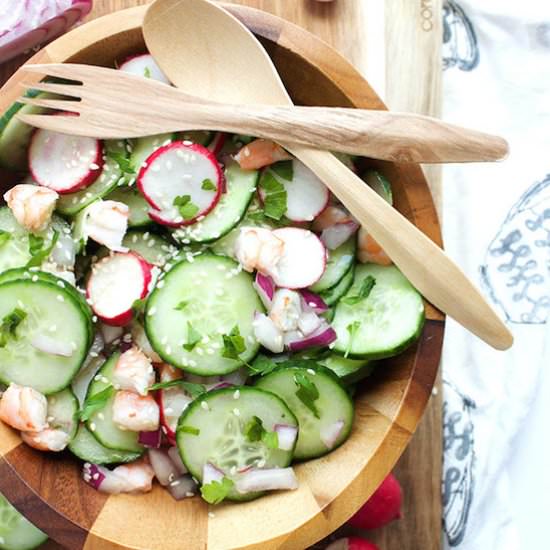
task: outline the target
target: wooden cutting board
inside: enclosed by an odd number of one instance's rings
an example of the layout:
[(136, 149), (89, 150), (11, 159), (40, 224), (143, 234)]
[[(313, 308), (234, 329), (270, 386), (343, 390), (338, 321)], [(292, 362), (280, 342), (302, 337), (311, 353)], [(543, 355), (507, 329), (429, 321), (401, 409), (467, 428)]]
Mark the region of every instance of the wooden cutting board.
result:
[[(391, 109), (439, 115), (441, 100), (441, 0), (336, 0), (326, 3), (309, 0), (233, 0), (234, 2), (266, 10), (304, 27), (332, 45), (351, 61), (365, 76)], [(405, 498), (402, 519), (380, 530), (366, 534), (369, 539), (378, 544), (381, 550), (438, 550), (441, 546), (441, 506), (440, 495), (442, 444), (441, 423), (441, 393), (437, 392), (434, 396), (408, 449), (399, 462), (395, 472), (403, 487)], [(96, 0), (90, 18), (140, 4), (145, 4), (149, 0)], [(440, 204), (440, 169), (428, 168), (426, 172), (438, 209)], [(0, 67), (0, 82), (4, 81), (24, 60), (20, 58)], [(47, 549), (60, 548), (56, 543), (48, 543)], [(318, 544), (315, 548), (324, 548), (325, 544)]]

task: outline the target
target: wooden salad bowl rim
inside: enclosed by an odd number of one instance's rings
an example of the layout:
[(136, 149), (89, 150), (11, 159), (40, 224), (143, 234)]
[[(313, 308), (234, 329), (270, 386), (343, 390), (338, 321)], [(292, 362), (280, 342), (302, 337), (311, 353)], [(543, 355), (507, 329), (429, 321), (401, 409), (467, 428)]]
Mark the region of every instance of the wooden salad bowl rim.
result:
[[(413, 434), (427, 405), (436, 377), (443, 341), (444, 315), (426, 303), (426, 322), (418, 342), (399, 356), (384, 361), (359, 391), (356, 401), (356, 419), (351, 437), (344, 445), (325, 457), (296, 466), (300, 484), (299, 490), (270, 495), (250, 503), (209, 506), (197, 497), (176, 503), (164, 489), (157, 487), (146, 496), (110, 496), (98, 493), (81, 480), (81, 462), (66, 454), (55, 456), (42, 454), (25, 446), (14, 431), (0, 423), (0, 489), (22, 513), (60, 544), (71, 549), (101, 550), (135, 548), (151, 550), (162, 549), (174, 544), (187, 549), (302, 549), (328, 535), (355, 513), (393, 467)], [(275, 63), (291, 95), (297, 103), (382, 109), (386, 107), (361, 75), (335, 50), (308, 32), (275, 16), (247, 7), (227, 4), (228, 9), (248, 26), (262, 41)], [(147, 6), (140, 6), (111, 14), (82, 25), (48, 45), (31, 59), (31, 64), (66, 61), (109, 64), (144, 47), (140, 26)], [(398, 165), (373, 161), (372, 165), (383, 172), (392, 183), (396, 207), (434, 241), (441, 245), (441, 232), (432, 198), (421, 168), (416, 165)], [(21, 93), (20, 82), (35, 82), (37, 77), (17, 71), (0, 92), (0, 111), (5, 111)]]

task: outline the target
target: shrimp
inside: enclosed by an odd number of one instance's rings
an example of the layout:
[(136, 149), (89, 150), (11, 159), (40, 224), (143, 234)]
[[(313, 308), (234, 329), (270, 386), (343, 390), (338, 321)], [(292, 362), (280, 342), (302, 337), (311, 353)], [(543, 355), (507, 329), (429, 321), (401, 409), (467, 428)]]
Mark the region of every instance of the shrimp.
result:
[(155, 381), (155, 373), (150, 359), (138, 348), (132, 347), (120, 356), (115, 366), (113, 374), (113, 383), (118, 385), (123, 390), (135, 392), (143, 396), (147, 395), (147, 390)]
[(286, 289), (280, 289), (275, 292), (269, 314), (269, 317), (273, 322), (281, 331), (286, 332), (296, 330), (302, 313), (301, 297), (298, 292)]
[(141, 396), (133, 392), (127, 391), (118, 391), (115, 397), (112, 410), (113, 414), (113, 421), (119, 428), (136, 432), (143, 431), (156, 431), (159, 427), (160, 417), (160, 413), (158, 405), (152, 396)]
[(58, 193), (50, 189), (36, 185), (24, 184), (18, 184), (3, 195), (8, 206), (11, 210), (18, 223), (31, 232), (36, 233), (44, 230), (48, 226), (57, 201), (59, 197)]
[[(145, 459), (141, 459), (132, 463), (119, 466), (113, 470), (100, 466), (85, 463), (83, 470), (83, 477), (85, 481), (95, 487), (100, 491), (110, 494), (130, 493), (131, 494), (151, 492), (152, 488), (152, 483), (155, 475), (152, 467)], [(99, 481), (102, 475), (103, 479)]]
[(129, 214), (129, 210), (128, 206), (120, 202), (109, 200), (98, 200), (90, 205), (87, 210), (85, 216), (85, 234), (98, 243), (106, 246), (110, 249), (115, 251), (126, 252), (128, 249), (122, 246), (122, 240), (127, 230)]
[(12, 383), (3, 394), (0, 403), (0, 420), (16, 429), (23, 431), (39, 432), (47, 428), (47, 410), (48, 404), (45, 396), (30, 387), (23, 387), (16, 384)]
[(381, 265), (388, 266), (392, 264), (392, 261), (381, 247), (365, 229), (361, 227), (358, 236), (358, 258), (361, 263), (373, 263)]
[(316, 217), (312, 224), (312, 230), (318, 233), (322, 232), (323, 230), (338, 224), (350, 223), (355, 221), (353, 217), (346, 211), (342, 208), (337, 206), (328, 206)]
[(272, 141), (264, 139), (256, 139), (242, 148), (235, 157), (241, 168), (245, 170), (255, 170), (272, 164), (279, 161), (292, 159), (292, 156), (288, 153), (280, 146)]
[(31, 432), (22, 432), (21, 436), (23, 441), (29, 446), (42, 451), (47, 451), (60, 452), (66, 448), (70, 441), (70, 437), (68, 433), (60, 429), (48, 428), (41, 431)]
[(277, 265), (283, 254), (284, 250), (284, 242), (273, 234), (269, 229), (254, 227), (243, 227), (235, 243), (235, 256), (245, 270), (251, 272), (257, 269), (263, 273), (270, 274), (276, 270)]

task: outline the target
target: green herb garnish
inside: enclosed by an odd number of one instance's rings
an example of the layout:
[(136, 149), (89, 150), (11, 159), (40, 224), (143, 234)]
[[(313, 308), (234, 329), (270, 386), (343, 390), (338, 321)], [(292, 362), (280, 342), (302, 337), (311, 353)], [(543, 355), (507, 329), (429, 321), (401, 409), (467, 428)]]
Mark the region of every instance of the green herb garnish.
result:
[(80, 420), (84, 422), (90, 419), (94, 413), (104, 408), (109, 400), (114, 394), (116, 390), (111, 384), (101, 391), (91, 396), (85, 401), (82, 409), (79, 414)]
[(175, 387), (182, 387), (194, 399), (203, 394), (207, 391), (205, 385), (185, 381), (182, 379), (178, 379), (169, 381), (157, 383), (149, 387), (147, 391), (153, 391), (167, 389)]
[(369, 274), (362, 282), (359, 291), (358, 295), (347, 296), (341, 299), (341, 302), (348, 305), (354, 305), (366, 299), (370, 294), (376, 283), (376, 279)]
[(244, 339), (240, 334), (238, 325), (235, 325), (231, 332), (227, 335), (222, 335), (224, 348), (223, 350), (222, 357), (223, 357), (239, 361), (242, 359), (238, 356), (246, 350), (246, 347)]
[(200, 429), (196, 428), (192, 426), (184, 425), (180, 426), (178, 426), (177, 431), (186, 433), (197, 436), (200, 435)]
[(107, 158), (115, 162), (118, 166), (120, 170), (123, 174), (131, 175), (135, 175), (136, 173), (131, 164), (130, 159), (125, 156), (125, 155), (118, 152), (112, 151), (107, 151), (106, 154)]
[(271, 165), (269, 169), (280, 177), (288, 181), (292, 181), (294, 175), (293, 164), (293, 160), (289, 160), (285, 161), (281, 161)]
[(144, 74), (145, 78), (151, 78), (151, 72), (149, 67), (145, 67), (144, 72)]
[(209, 191), (215, 191), (218, 189), (217, 188), (213, 182), (208, 178), (203, 180), (201, 187), (202, 190)]
[(0, 246), (2, 246), (6, 244), (11, 238), (11, 233), (8, 232), (3, 230), (0, 230)]
[(0, 327), (0, 347), (2, 348), (6, 346), (10, 338), (17, 339), (16, 331), (21, 322), (27, 317), (27, 313), (23, 310), (19, 308), (15, 308), (12, 312), (6, 315), (2, 320)]
[(182, 301), (173, 309), (182, 311), (181, 310), (185, 309), (190, 302), (188, 301)]
[(279, 444), (278, 439), (278, 434), (275, 432), (269, 432), (264, 428), (262, 420), (258, 416), (253, 416), (246, 425), (244, 429), (244, 434), (248, 441), (253, 442), (262, 441), (269, 449), (277, 449)]
[(179, 212), (183, 219), (188, 220), (193, 218), (199, 212), (199, 207), (191, 202), (191, 195), (183, 195), (181, 196), (177, 196), (173, 201), (173, 205), (177, 207)]
[(257, 375), (264, 376), (270, 373), (280, 365), (263, 354), (259, 354), (254, 360), (252, 364), (248, 367), (251, 375)]
[(201, 334), (195, 329), (189, 321), (187, 323), (187, 343), (183, 344), (183, 348), (187, 351), (192, 351), (202, 338)]
[(230, 479), (224, 476), (220, 482), (214, 481), (202, 486), (201, 489), (202, 498), (210, 504), (220, 504), (229, 494), (234, 486), (234, 482)]
[(349, 340), (347, 348), (344, 357), (347, 358), (351, 349), (356, 334), (360, 327), (360, 322), (358, 321), (354, 321), (353, 323), (349, 324), (346, 328), (349, 334)]
[(296, 395), (305, 406), (313, 413), (315, 417), (319, 419), (320, 417), (318, 410), (314, 402), (319, 398), (319, 391), (313, 382), (302, 372), (297, 372), (294, 376), (294, 381), (298, 388)]
[(56, 244), (59, 237), (59, 231), (54, 230), (52, 239), (49, 245), (45, 246), (44, 238), (29, 233), (29, 251), (31, 258), (27, 263), (25, 267), (35, 267), (40, 266), (43, 262), (51, 253)]
[(283, 184), (276, 179), (269, 171), (265, 171), (260, 181), (260, 186), (264, 192), (264, 200), (263, 198), (265, 216), (279, 221), (287, 211), (287, 193)]

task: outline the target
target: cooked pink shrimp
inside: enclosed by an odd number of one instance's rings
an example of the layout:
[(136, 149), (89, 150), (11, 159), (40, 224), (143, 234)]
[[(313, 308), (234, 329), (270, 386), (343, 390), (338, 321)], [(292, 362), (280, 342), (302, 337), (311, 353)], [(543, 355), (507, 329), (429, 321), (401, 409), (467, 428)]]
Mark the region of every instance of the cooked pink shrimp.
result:
[(280, 146), (272, 141), (264, 139), (256, 139), (242, 148), (235, 157), (241, 168), (245, 170), (255, 170), (272, 164), (279, 161), (291, 159), (293, 157)]
[(284, 252), (284, 242), (273, 234), (269, 229), (254, 227), (243, 227), (235, 243), (235, 254), (237, 259), (246, 271), (252, 272), (255, 268), (264, 273), (269, 274), (274, 271)]
[(119, 386), (123, 390), (135, 392), (141, 395), (147, 395), (147, 390), (155, 381), (155, 373), (150, 359), (139, 348), (133, 347), (120, 355), (115, 367), (113, 374), (113, 383)]
[(0, 420), (16, 429), (23, 431), (39, 432), (43, 430), (47, 427), (47, 401), (45, 396), (30, 387), (23, 387), (16, 384), (12, 383), (3, 394), (0, 403)]
[(130, 494), (150, 492), (152, 488), (152, 482), (155, 474), (153, 469), (145, 459), (141, 459), (132, 463), (119, 466), (112, 471), (102, 466), (92, 465), (88, 463), (84, 463), (83, 476), (84, 480), (102, 492), (110, 494), (130, 493)]
[(47, 226), (50, 220), (55, 207), (56, 202), (59, 196), (57, 192), (47, 188), (35, 185), (25, 184), (21, 184), (14, 187), (4, 194), (4, 198), (8, 206), (11, 210), (18, 223), (31, 232), (36, 232), (44, 230)]
[(171, 366), (170, 364), (162, 363), (159, 369), (160, 375), (159, 377), (161, 382), (167, 382), (183, 378), (182, 371)]
[(361, 263), (368, 263), (368, 262), (387, 266), (393, 263), (383, 249), (365, 229), (361, 227), (358, 236), (358, 258)]
[(98, 200), (90, 205), (86, 210), (85, 227), (85, 233), (96, 242), (106, 246), (111, 250), (124, 252), (128, 250), (127, 248), (122, 246), (122, 241), (127, 229), (129, 214), (129, 210), (128, 206), (120, 202), (109, 200)]
[(312, 230), (319, 233), (328, 228), (338, 224), (352, 222), (356, 220), (345, 210), (341, 207), (337, 206), (328, 206), (316, 217), (312, 224)]
[(113, 405), (113, 422), (120, 428), (136, 432), (143, 431), (153, 431), (159, 429), (160, 413), (159, 408), (155, 400), (152, 396), (141, 396), (133, 392), (127, 391), (117, 391)]
[(38, 432), (22, 432), (21, 435), (23, 441), (29, 446), (42, 451), (46, 451), (59, 452), (65, 449), (70, 441), (70, 438), (68, 433), (60, 429), (48, 428)]

